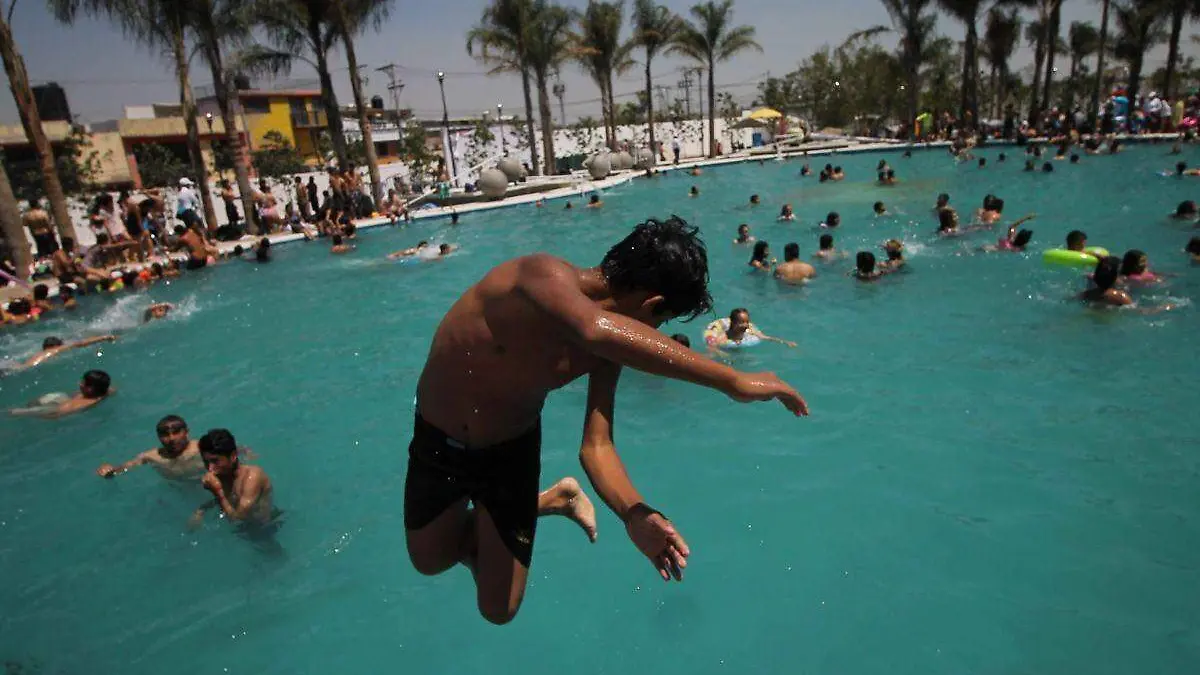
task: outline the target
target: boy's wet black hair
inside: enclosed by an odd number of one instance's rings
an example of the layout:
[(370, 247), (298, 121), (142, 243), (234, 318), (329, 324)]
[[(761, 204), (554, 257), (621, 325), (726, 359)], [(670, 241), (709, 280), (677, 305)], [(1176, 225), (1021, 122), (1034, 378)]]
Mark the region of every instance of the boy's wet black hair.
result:
[(786, 244), (784, 248), (784, 256), (785, 262), (793, 261), (800, 257), (800, 248), (798, 243), (792, 242)]
[(28, 299), (24, 298), (18, 298), (13, 300), (9, 303), (7, 311), (10, 314), (18, 316), (31, 314), (32, 306)]
[(226, 457), (230, 457), (237, 451), (238, 447), (235, 439), (231, 432), (226, 429), (219, 428), (210, 430), (199, 439), (199, 449), (202, 454), (212, 454)]
[(637, 225), (629, 235), (609, 249), (599, 268), (614, 291), (645, 291), (664, 296), (664, 301), (655, 309), (660, 313), (667, 313), (687, 321), (711, 310), (712, 300), (708, 290), (708, 265), (705, 245), (698, 235), (698, 230), (676, 215), (665, 220), (651, 219)]
[(332, 246), (338, 246), (342, 245), (343, 239), (340, 234), (334, 234), (332, 237)]
[(187, 430), (187, 425), (184, 419), (178, 415), (170, 414), (160, 419), (156, 426), (156, 433), (161, 436), (172, 430), (173, 427), (181, 426)]
[(827, 226), (834, 227), (840, 224), (840, 215), (836, 212), (829, 212), (826, 217), (825, 223)]
[(35, 301), (43, 301), (48, 299), (49, 295), (49, 287), (45, 284), (40, 284), (40, 283), (33, 286), (33, 297)]
[(822, 234), (819, 239), (819, 246), (820, 250), (828, 250), (833, 248), (834, 241), (832, 234)]
[(91, 398), (98, 398), (107, 395), (111, 384), (111, 378), (106, 372), (99, 370), (88, 370), (83, 377), (83, 385), (86, 387)]
[(1185, 251), (1190, 254), (1200, 256), (1200, 237), (1192, 237), (1189, 241), (1185, 248)]
[(1093, 280), (1098, 288), (1105, 290), (1110, 289), (1114, 286), (1119, 274), (1121, 263), (1120, 259), (1114, 256), (1106, 256), (1100, 260), (1097, 264), (1093, 274)]
[(1147, 256), (1142, 250), (1132, 249), (1125, 253), (1122, 260), (1120, 274), (1126, 276), (1143, 273), (1146, 269), (1143, 259)]
[(1175, 215), (1180, 217), (1193, 216), (1197, 214), (1197, 206), (1195, 202), (1191, 200), (1186, 200), (1179, 203), (1175, 212)]
[(873, 253), (866, 251), (860, 251), (856, 257), (856, 269), (861, 273), (869, 274), (874, 271), (876, 264), (876, 258)]
[(945, 208), (938, 211), (939, 227), (939, 231), (950, 231), (955, 229), (956, 225), (955, 221), (956, 211), (950, 208)]
[(43, 350), (50, 349), (56, 347), (62, 346), (64, 344), (61, 338), (56, 337), (48, 337), (43, 340), (42, 347)]
[(768, 241), (763, 240), (759, 240), (753, 245), (751, 261), (763, 262), (763, 263), (767, 262), (766, 258), (769, 247)]
[(1080, 230), (1073, 230), (1066, 236), (1066, 244), (1068, 249), (1086, 242), (1087, 237), (1086, 233)]
[(1026, 229), (1022, 229), (1017, 232), (1012, 241), (1012, 245), (1018, 248), (1022, 248), (1028, 244), (1032, 237), (1033, 233), (1031, 230)]

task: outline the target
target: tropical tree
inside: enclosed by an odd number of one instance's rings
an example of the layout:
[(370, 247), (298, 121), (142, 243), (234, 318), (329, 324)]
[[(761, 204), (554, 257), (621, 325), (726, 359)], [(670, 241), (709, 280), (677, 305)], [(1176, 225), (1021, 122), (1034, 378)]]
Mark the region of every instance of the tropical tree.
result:
[(40, 115), (35, 104), (27, 72), (10, 27), (15, 0), (6, 13), (0, 14), (0, 54), (20, 119), (28, 141), (33, 148), (38, 158), (42, 184), (51, 208), (51, 213), (61, 237), (77, 237), (70, 219), (65, 192), (56, 170), (56, 162), (50, 143), (43, 130)]
[(1102, 13), (1097, 52), (1096, 74), (1089, 111), (1089, 118), (1094, 124), (1099, 108), (1104, 75), (1104, 63), (1106, 52), (1108, 48), (1108, 30), (1110, 7), (1110, 0), (1102, 0)]
[(848, 39), (853, 39), (857, 36), (868, 36), (893, 30), (900, 35), (900, 59), (906, 82), (905, 88), (907, 96), (906, 117), (906, 124), (911, 134), (915, 132), (915, 120), (918, 113), (922, 66), (928, 57), (929, 45), (933, 41), (936, 16), (926, 13), (933, 0), (882, 0), (894, 27), (876, 26), (854, 34)]
[(578, 19), (579, 30), (573, 50), (576, 59), (600, 89), (602, 114), (605, 120), (606, 143), (611, 150), (616, 148), (616, 112), (613, 99), (613, 77), (624, 73), (634, 65), (630, 55), (636, 43), (631, 40), (623, 43), (619, 37), (623, 21), (623, 0), (612, 2), (589, 0), (587, 7)]
[(244, 135), (237, 130), (237, 91), (232, 85), (232, 72), (226, 68), (225, 48), (243, 44), (249, 37), (250, 29), (240, 0), (189, 0), (189, 24), (192, 28), (199, 56), (209, 66), (214, 94), (221, 116), (228, 148), (232, 149), (235, 176), (246, 222), (255, 233), (259, 231), (250, 177), (250, 158)]
[(1034, 47), (1034, 56), (1032, 86), (1032, 95), (1029, 116), (1030, 123), (1040, 127), (1040, 109), (1038, 100), (1041, 90), (1041, 84), (1042, 72), (1045, 61), (1045, 25), (1046, 21), (1040, 18), (1027, 24), (1024, 33), (1027, 44)]
[(1164, 90), (1164, 97), (1168, 100), (1172, 98), (1175, 91), (1175, 76), (1180, 55), (1179, 45), (1184, 19), (1200, 17), (1200, 0), (1167, 0), (1170, 14), (1170, 31)]
[(993, 99), (993, 117), (999, 116), (1007, 96), (1007, 84), (1010, 77), (1009, 61), (1013, 54), (1020, 36), (1021, 20), (1016, 10), (1005, 11), (994, 6), (988, 13), (982, 50), (984, 58), (990, 65), (990, 89)]
[(1068, 111), (1074, 107), (1075, 92), (1080, 67), (1083, 61), (1095, 53), (1098, 47), (1099, 37), (1096, 28), (1089, 22), (1082, 22), (1076, 21), (1071, 23), (1068, 33), (1068, 46), (1070, 55), (1069, 84), (1065, 107)]
[(533, 0), (533, 5), (530, 9), (530, 30), (526, 44), (528, 63), (538, 90), (539, 112), (543, 140), (546, 174), (551, 175), (557, 173), (553, 140), (553, 123), (550, 101), (549, 85), (551, 76), (571, 54), (572, 42), (576, 39), (571, 32), (571, 26), (575, 20), (575, 13), (548, 0)]
[[(187, 47), (191, 7), (186, 0), (51, 0), (51, 5), (58, 20), (71, 24), (80, 11), (92, 16), (105, 16), (119, 25), (126, 36), (154, 51), (158, 52), (170, 59), (174, 68), (179, 92), (182, 116), (185, 124), (190, 174), (197, 178), (207, 228), (214, 233), (217, 228), (217, 216), (214, 206), (208, 172), (200, 144), (196, 104), (190, 78), (190, 51)], [(170, 172), (158, 171), (159, 176), (178, 172), (174, 166)], [(159, 152), (155, 157), (167, 158)]]
[(365, 157), (369, 173), (373, 203), (377, 206), (383, 201), (383, 188), (365, 99), (353, 39), (354, 34), (359, 30), (365, 21), (369, 21), (376, 30), (380, 29), (390, 9), (391, 0), (332, 0), (336, 6), (334, 19), (347, 56), (347, 62), (354, 100), (363, 142)]
[(1115, 57), (1126, 62), (1129, 72), (1127, 96), (1132, 110), (1139, 92), (1145, 57), (1147, 51), (1163, 41), (1165, 37), (1162, 28), (1165, 17), (1161, 12), (1161, 7), (1157, 0), (1130, 0), (1115, 6), (1117, 33), (1113, 47)]
[(4, 162), (0, 160), (0, 237), (6, 245), (18, 277), (23, 280), (28, 280), (31, 274), (32, 256), (24, 230), (15, 195), (4, 166)]
[(636, 0), (634, 11), (634, 43), (642, 48), (645, 54), (645, 87), (649, 144), (652, 153), (657, 157), (658, 151), (655, 135), (655, 120), (653, 108), (651, 65), (654, 58), (657, 54), (670, 46), (678, 34), (682, 21), (666, 7), (655, 4), (653, 0)]
[(733, 26), (733, 0), (709, 0), (692, 7), (690, 11), (695, 21), (684, 21), (676, 40), (669, 51), (682, 55), (703, 65), (707, 70), (708, 89), (709, 157), (715, 156), (717, 143), (715, 136), (715, 80), (714, 75), (716, 63), (726, 61), (741, 52), (748, 50), (762, 51), (761, 47), (755, 40), (755, 29), (751, 26)]
[(466, 49), (468, 54), (493, 68), (488, 74), (519, 73), (521, 77), (525, 109), (526, 132), (531, 156), (531, 165), (536, 173), (540, 172), (535, 132), (531, 91), (532, 71), (529, 60), (529, 36), (533, 28), (534, 0), (494, 0), (484, 10), (479, 24), (467, 33)]
[(1048, 107), (1050, 100), (1050, 91), (1053, 78), (1055, 57), (1061, 42), (1060, 34), (1061, 30), (1061, 12), (1062, 0), (1048, 0), (1048, 5), (1047, 19), (1045, 27), (1046, 34), (1044, 38), (1046, 54), (1046, 62), (1043, 83), (1043, 92), (1040, 100), (1043, 108)]
[(938, 0), (938, 4), (955, 19), (966, 26), (966, 34), (963, 46), (963, 58), (961, 88), (960, 118), (965, 124), (969, 116), (971, 127), (978, 123), (978, 42), (977, 25), (985, 0)]

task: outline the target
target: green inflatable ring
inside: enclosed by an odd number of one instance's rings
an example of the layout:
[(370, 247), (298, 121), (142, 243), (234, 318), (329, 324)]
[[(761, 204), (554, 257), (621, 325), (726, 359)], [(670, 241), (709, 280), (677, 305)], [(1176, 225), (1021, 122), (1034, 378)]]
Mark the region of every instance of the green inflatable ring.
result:
[(1094, 267), (1100, 257), (1108, 256), (1108, 251), (1101, 247), (1089, 247), (1082, 251), (1075, 251), (1063, 249), (1053, 249), (1043, 252), (1043, 262), (1050, 265), (1078, 267)]

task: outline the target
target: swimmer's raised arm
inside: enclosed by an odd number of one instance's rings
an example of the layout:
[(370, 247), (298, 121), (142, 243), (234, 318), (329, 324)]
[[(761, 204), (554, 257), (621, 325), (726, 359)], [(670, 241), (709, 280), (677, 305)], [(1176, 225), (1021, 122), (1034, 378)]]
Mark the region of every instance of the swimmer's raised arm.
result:
[(718, 363), (678, 344), (662, 333), (635, 319), (601, 309), (579, 289), (576, 269), (545, 254), (525, 257), (518, 270), (515, 289), (542, 311), (561, 325), (566, 336), (589, 352), (615, 364), (631, 367), (648, 373), (685, 381), (717, 390), (740, 402), (778, 400), (796, 415), (806, 415), (808, 411), (805, 401), (796, 391), (771, 373), (745, 374)]
[(97, 468), (96, 475), (106, 478), (111, 478), (124, 473), (130, 469), (148, 463), (150, 454), (157, 451), (153, 449), (148, 451), (141, 453), (130, 460), (120, 465), (116, 466), (106, 463)]
[(81, 348), (102, 342), (113, 342), (117, 340), (117, 336), (113, 335), (104, 335), (102, 336), (92, 337), (72, 343), (69, 347), (71, 349)]
[(666, 582), (673, 577), (680, 581), (690, 552), (685, 541), (667, 518), (647, 505), (632, 483), (615, 447), (612, 436), (615, 394), (621, 366), (609, 363), (593, 371), (589, 378), (587, 405), (580, 455), (581, 464), (598, 495), (625, 524), (627, 533), (635, 545), (652, 563)]

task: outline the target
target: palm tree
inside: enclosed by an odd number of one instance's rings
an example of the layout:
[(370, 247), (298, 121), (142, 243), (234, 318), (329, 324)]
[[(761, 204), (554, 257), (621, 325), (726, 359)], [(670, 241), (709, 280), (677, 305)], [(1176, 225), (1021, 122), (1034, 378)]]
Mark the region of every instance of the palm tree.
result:
[(1056, 52), (1061, 42), (1060, 34), (1061, 22), (1061, 10), (1062, 0), (1048, 0), (1049, 5), (1047, 15), (1048, 19), (1045, 26), (1046, 35), (1044, 39), (1046, 54), (1046, 61), (1043, 84), (1043, 93), (1041, 99), (1042, 108), (1048, 107), (1050, 99), (1050, 91), (1053, 77)]
[(530, 30), (526, 44), (528, 63), (538, 90), (539, 114), (542, 130), (546, 175), (553, 175), (557, 172), (553, 139), (553, 122), (550, 104), (549, 83), (551, 76), (570, 55), (573, 38), (570, 28), (575, 19), (575, 13), (548, 0), (533, 0), (530, 15)]
[(0, 160), (0, 236), (6, 244), (12, 258), (12, 262), (18, 277), (23, 280), (29, 280), (31, 273), (32, 257), (16, 200), (4, 163)]
[(479, 24), (467, 33), (466, 52), (492, 68), (489, 74), (520, 72), (524, 97), (526, 129), (531, 156), (531, 164), (536, 174), (540, 171), (535, 133), (530, 80), (532, 76), (528, 52), (528, 37), (531, 30), (533, 5), (532, 0), (493, 0), (492, 4), (485, 8)]
[(908, 127), (912, 136), (915, 132), (915, 122), (918, 112), (921, 77), (921, 68), (928, 55), (929, 45), (933, 41), (936, 16), (925, 13), (933, 0), (881, 0), (891, 19), (893, 27), (877, 26), (852, 34), (847, 41), (862, 37), (869, 37), (881, 32), (894, 31), (900, 35), (900, 56), (901, 66), (905, 74), (907, 101), (906, 110)]
[(623, 0), (612, 2), (589, 0), (587, 7), (579, 17), (579, 32), (574, 50), (576, 58), (600, 89), (602, 114), (605, 120), (606, 143), (610, 149), (615, 149), (616, 139), (616, 118), (613, 97), (613, 76), (627, 71), (633, 64), (630, 54), (634, 45), (633, 41), (621, 43), (620, 32), (623, 21)]
[(1094, 122), (1099, 109), (1104, 73), (1104, 62), (1106, 51), (1108, 47), (1108, 30), (1110, 6), (1110, 0), (1102, 0), (1102, 14), (1097, 51), (1097, 61), (1095, 83), (1090, 104), (1089, 115), (1093, 128), (1095, 127)]
[(966, 26), (962, 72), (960, 118), (965, 124), (969, 113), (972, 127), (978, 122), (978, 62), (977, 47), (978, 43), (977, 24), (984, 0), (938, 0), (938, 4), (953, 17)]
[(1030, 46), (1034, 46), (1033, 82), (1032, 82), (1029, 118), (1030, 123), (1040, 129), (1040, 108), (1038, 99), (1041, 91), (1041, 83), (1042, 71), (1045, 61), (1045, 25), (1047, 21), (1040, 18), (1027, 24), (1024, 33), (1026, 41)]
[(636, 44), (642, 47), (645, 53), (645, 69), (646, 103), (649, 142), (650, 150), (654, 157), (658, 157), (658, 150), (655, 138), (655, 126), (653, 106), (651, 67), (652, 60), (660, 51), (666, 48), (675, 40), (681, 25), (681, 20), (664, 6), (654, 4), (654, 0), (636, 0), (634, 15), (635, 34), (633, 39)]
[(707, 68), (708, 91), (709, 157), (715, 157), (717, 144), (715, 133), (715, 63), (728, 60), (740, 52), (751, 49), (761, 52), (762, 48), (755, 40), (755, 28), (751, 26), (732, 26), (732, 12), (733, 0), (709, 0), (703, 3), (695, 5), (690, 10), (695, 22), (683, 22), (676, 40), (670, 51), (694, 60)]
[(377, 209), (383, 198), (383, 187), (373, 140), (372, 132), (363, 95), (362, 84), (353, 40), (353, 36), (366, 20), (370, 20), (374, 28), (378, 30), (386, 18), (390, 8), (391, 0), (354, 0), (348, 1), (334, 0), (337, 10), (334, 16), (336, 26), (346, 53), (350, 79), (360, 128), (363, 138), (363, 145), (370, 178), (372, 199)]
[(1114, 56), (1126, 62), (1129, 69), (1128, 89), (1127, 93), (1131, 112), (1138, 96), (1146, 52), (1161, 42), (1166, 37), (1163, 33), (1162, 26), (1165, 17), (1157, 0), (1130, 0), (1115, 6), (1118, 33), (1113, 46)]
[(1078, 70), (1083, 60), (1095, 53), (1099, 40), (1097, 31), (1091, 23), (1075, 21), (1070, 24), (1068, 44), (1070, 56), (1069, 83), (1065, 107), (1068, 111), (1074, 107), (1074, 102)]
[(983, 45), (983, 55), (991, 67), (990, 79), (993, 98), (993, 116), (998, 117), (1001, 113), (1002, 107), (1007, 97), (1006, 85), (1009, 80), (1009, 63), (1020, 36), (1021, 19), (1016, 10), (1004, 11), (994, 6), (988, 13)]
[(188, 22), (194, 33), (198, 53), (209, 67), (213, 82), (212, 86), (221, 116), (228, 146), (233, 150), (234, 170), (245, 219), (252, 232), (258, 232), (259, 228), (250, 179), (250, 159), (244, 135), (237, 130), (237, 91), (231, 84), (231, 72), (226, 68), (224, 51), (227, 46), (240, 44), (249, 38), (250, 30), (240, 0), (191, 0)]
[(28, 141), (38, 157), (43, 184), (60, 237), (77, 237), (70, 219), (65, 193), (56, 170), (56, 163), (51, 145), (44, 132), (39, 112), (35, 104), (24, 62), (18, 50), (10, 25), (14, 5), (10, 5), (7, 16), (0, 15), (0, 55), (7, 75), (18, 113)]
[(162, 50), (169, 56), (175, 69), (187, 139), (187, 144), (192, 171), (197, 178), (206, 224), (210, 232), (216, 232), (217, 221), (207, 167), (200, 146), (197, 108), (190, 80), (190, 56), (187, 46), (189, 8), (184, 0), (51, 0), (51, 5), (58, 20), (71, 24), (80, 11), (92, 16), (103, 15), (118, 23), (126, 36), (154, 50)]
[(1200, 0), (1169, 0), (1170, 16), (1171, 20), (1169, 42), (1164, 91), (1164, 98), (1171, 99), (1175, 88), (1175, 75), (1180, 52), (1179, 45), (1184, 19), (1200, 17)]

